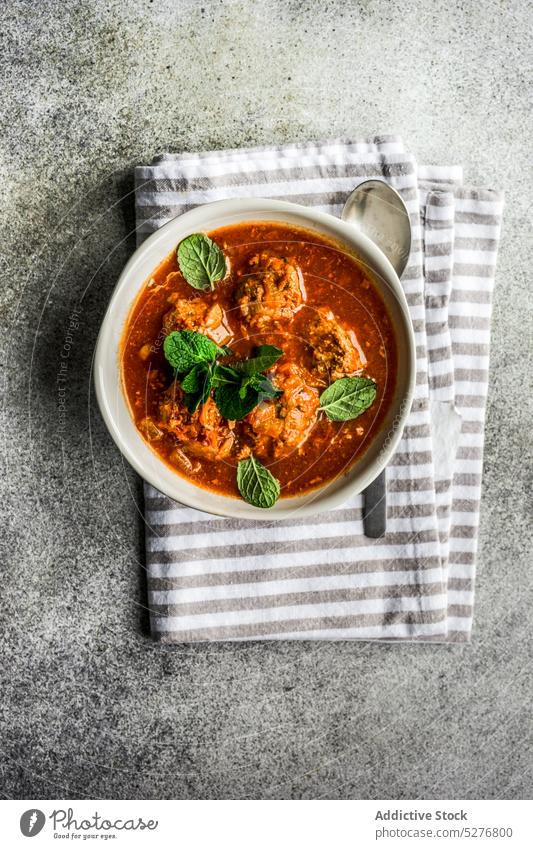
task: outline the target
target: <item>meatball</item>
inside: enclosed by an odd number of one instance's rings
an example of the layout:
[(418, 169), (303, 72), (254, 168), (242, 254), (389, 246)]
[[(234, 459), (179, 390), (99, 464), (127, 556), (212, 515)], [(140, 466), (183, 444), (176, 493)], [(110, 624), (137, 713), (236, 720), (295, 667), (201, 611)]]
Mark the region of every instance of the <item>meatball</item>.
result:
[(318, 391), (309, 385), (310, 376), (304, 370), (294, 363), (286, 363), (273, 369), (270, 375), (275, 386), (283, 391), (283, 395), (276, 399), (265, 401), (255, 408), (246, 418), (246, 424), (249, 429), (249, 435), (254, 444), (254, 452), (261, 456), (281, 457), (302, 445), (309, 435), (316, 421), (319, 404)]
[(358, 344), (354, 333), (343, 328), (329, 309), (320, 307), (308, 327), (308, 340), (313, 349), (313, 357), (314, 365), (321, 379), (333, 381), (346, 376), (352, 375), (361, 370), (366, 364), (366, 359)]
[(208, 398), (206, 402), (200, 405), (194, 413), (189, 412), (184, 401), (184, 394), (178, 382), (174, 381), (166, 392), (159, 406), (160, 419), (158, 423), (160, 427), (175, 435), (186, 454), (190, 454), (196, 457), (211, 459), (221, 459), (226, 457), (230, 454), (234, 440), (233, 431), (229, 424), (220, 414), (212, 398)]
[(187, 299), (171, 295), (168, 300), (174, 306), (163, 317), (163, 331), (166, 335), (175, 330), (195, 330), (204, 333), (218, 344), (223, 344), (231, 337), (226, 323), (224, 312), (220, 304), (210, 302), (201, 298)]
[(250, 272), (243, 276), (237, 291), (236, 300), (242, 316), (255, 328), (260, 328), (271, 322), (292, 319), (294, 313), (302, 304), (304, 296), (302, 276), (298, 267), (288, 259), (277, 257), (265, 251), (253, 256), (249, 262)]

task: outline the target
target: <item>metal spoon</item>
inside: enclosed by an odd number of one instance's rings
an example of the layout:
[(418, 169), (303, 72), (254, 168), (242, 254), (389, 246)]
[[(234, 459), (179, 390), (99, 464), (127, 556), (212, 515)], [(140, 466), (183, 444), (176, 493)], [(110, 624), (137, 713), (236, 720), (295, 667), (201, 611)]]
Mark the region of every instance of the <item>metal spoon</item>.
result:
[[(408, 262), (411, 245), (411, 228), (409, 216), (405, 203), (397, 191), (383, 181), (370, 179), (362, 183), (349, 195), (342, 213), (342, 219), (355, 226), (376, 244), (388, 258), (400, 278)], [(386, 532), (386, 468), (364, 491), (363, 520), (365, 535), (372, 538), (378, 538)]]

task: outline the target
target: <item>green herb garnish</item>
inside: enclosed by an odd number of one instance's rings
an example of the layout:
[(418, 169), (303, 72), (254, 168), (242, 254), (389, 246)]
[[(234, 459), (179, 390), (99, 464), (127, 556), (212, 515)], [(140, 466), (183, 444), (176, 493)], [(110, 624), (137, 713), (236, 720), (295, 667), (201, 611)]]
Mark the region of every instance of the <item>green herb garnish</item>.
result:
[(184, 375), (197, 365), (213, 362), (217, 357), (224, 356), (231, 352), (226, 348), (221, 348), (208, 337), (195, 331), (182, 330), (180, 331), (173, 331), (165, 338), (163, 348), (166, 359), (176, 371), (177, 375)]
[(209, 397), (213, 383), (213, 376), (218, 366), (214, 363), (217, 358), (231, 354), (231, 349), (219, 346), (206, 336), (195, 331), (184, 330), (171, 332), (165, 339), (163, 347), (165, 356), (170, 365), (175, 369), (176, 376), (181, 379), (181, 386), (185, 394), (185, 403), (189, 412), (194, 413), (200, 404), (205, 402)]
[(266, 467), (261, 464), (252, 454), (250, 457), (239, 462), (237, 470), (237, 486), (244, 500), (256, 507), (269, 508), (275, 504), (280, 495), (280, 486), (279, 482)]
[(278, 397), (283, 393), (274, 386), (270, 380), (263, 375), (254, 375), (246, 378), (238, 374), (235, 382), (227, 382), (215, 389), (214, 398), (220, 413), (229, 420), (238, 420), (243, 418), (264, 400)]
[(215, 392), (214, 396), (218, 409), (225, 418), (232, 420), (242, 419), (253, 409), (264, 400), (275, 398), (282, 394), (262, 372), (270, 367), (283, 355), (283, 351), (275, 346), (266, 345), (258, 347), (253, 358), (225, 367), (217, 367), (214, 377)]
[(206, 336), (195, 331), (183, 330), (171, 332), (164, 341), (164, 351), (166, 359), (175, 371), (185, 395), (185, 404), (191, 413), (209, 398), (212, 389), (214, 392), (214, 399), (222, 416), (230, 420), (241, 419), (264, 400), (278, 397), (282, 394), (262, 372), (277, 361), (283, 352), (274, 346), (262, 346), (258, 348), (254, 357), (231, 365), (222, 365), (216, 361), (221, 357), (228, 356), (232, 353), (230, 348), (220, 347)]
[(177, 249), (177, 257), (179, 268), (185, 279), (193, 288), (205, 291), (214, 289), (214, 283), (224, 278), (227, 272), (227, 266), (225, 256), (220, 247), (207, 236), (201, 233), (197, 233), (189, 236), (180, 242)]
[(244, 361), (237, 366), (242, 373), (246, 375), (254, 375), (265, 371), (272, 367), (283, 354), (283, 351), (275, 346), (269, 345), (258, 346), (255, 352), (254, 357)]
[(185, 394), (185, 402), (189, 412), (194, 413), (201, 403), (205, 403), (210, 394), (212, 383), (212, 377), (215, 366), (211, 363), (205, 363), (196, 366), (191, 370), (181, 382), (181, 386)]
[(361, 377), (350, 377), (337, 380), (326, 389), (320, 397), (320, 408), (331, 421), (346, 421), (355, 419), (372, 405), (376, 397), (377, 387), (375, 382), (369, 378)]

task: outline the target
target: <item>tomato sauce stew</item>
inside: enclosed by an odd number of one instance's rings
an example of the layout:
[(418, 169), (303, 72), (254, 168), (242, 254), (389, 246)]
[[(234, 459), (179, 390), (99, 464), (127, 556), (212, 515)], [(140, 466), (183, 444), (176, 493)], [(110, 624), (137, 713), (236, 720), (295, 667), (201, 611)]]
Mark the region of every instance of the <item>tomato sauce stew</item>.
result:
[(295, 496), (320, 487), (343, 474), (360, 458), (382, 425), (392, 400), (397, 376), (397, 345), (389, 313), (366, 268), (344, 248), (319, 233), (276, 222), (245, 222), (189, 237), (155, 269), (133, 306), (123, 334), (121, 356), (123, 386), (136, 426), (153, 451), (176, 472), (199, 486), (227, 496), (240, 496), (236, 470), (240, 462), (252, 456), (275, 477), (282, 497)]

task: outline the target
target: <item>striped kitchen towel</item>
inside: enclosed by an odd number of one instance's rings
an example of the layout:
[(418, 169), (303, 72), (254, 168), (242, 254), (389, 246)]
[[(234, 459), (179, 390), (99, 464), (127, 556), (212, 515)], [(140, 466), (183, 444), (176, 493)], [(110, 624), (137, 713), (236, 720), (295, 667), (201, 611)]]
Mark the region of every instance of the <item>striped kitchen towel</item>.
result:
[(360, 182), (371, 177), (383, 178), (401, 192), (410, 213), (413, 232), (412, 254), (402, 280), (414, 324), (417, 346), (417, 384), (414, 404), (400, 444), (387, 472), (388, 524), (386, 536), (372, 541), (362, 534), (362, 496), (356, 496), (340, 508), (311, 518), (269, 523), (220, 518), (177, 504), (145, 484), (146, 556), (149, 604), (153, 637), (165, 642), (264, 639), (388, 639), (468, 640), (472, 621), (475, 542), (479, 508), (491, 293), (502, 207), (500, 194), (461, 188), (462, 174), (458, 168), (420, 168), (397, 137), (383, 136), (366, 141), (348, 141), (158, 157), (150, 166), (135, 169), (138, 241), (178, 214), (201, 203), (228, 197), (262, 196), (297, 201), (339, 216), (347, 194)]

